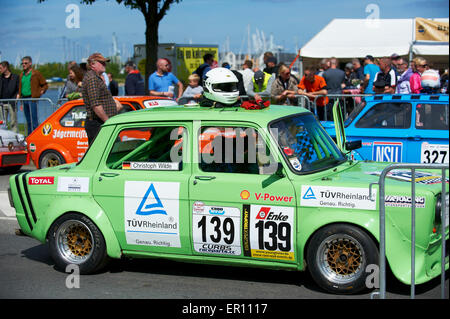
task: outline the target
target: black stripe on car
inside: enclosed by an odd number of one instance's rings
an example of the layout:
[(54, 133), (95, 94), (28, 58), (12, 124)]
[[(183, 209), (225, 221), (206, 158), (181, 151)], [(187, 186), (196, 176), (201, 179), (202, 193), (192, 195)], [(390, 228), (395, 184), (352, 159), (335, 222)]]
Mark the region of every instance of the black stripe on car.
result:
[[(29, 217), (27, 209), (23, 199), (22, 192), (20, 188), (20, 183), (19, 178), (20, 174), (17, 174), (15, 177), (15, 182), (17, 190), (18, 195), (20, 200), (21, 205), (22, 205), (27, 222), (29, 227), (32, 232), (33, 228), (33, 227)], [(22, 173), (22, 177), (24, 173)]]
[(22, 175), (22, 180), (25, 193), (28, 205), (30, 209), (31, 213), (34, 223), (38, 222), (37, 221), (37, 220), (33, 207), (29, 193), (27, 184), (26, 177), (29, 173), (24, 173), (26, 174)]

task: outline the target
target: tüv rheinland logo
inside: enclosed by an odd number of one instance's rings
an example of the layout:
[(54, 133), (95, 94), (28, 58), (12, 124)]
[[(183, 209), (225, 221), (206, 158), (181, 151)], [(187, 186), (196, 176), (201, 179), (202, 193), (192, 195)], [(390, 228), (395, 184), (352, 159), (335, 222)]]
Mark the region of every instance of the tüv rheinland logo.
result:
[(316, 199), (316, 197), (311, 187), (309, 187), (307, 191), (305, 193), (303, 197), (303, 199)]
[(167, 215), (167, 213), (164, 209), (164, 207), (157, 193), (153, 183), (152, 183), (147, 190), (136, 212), (137, 215), (141, 215), (145, 216), (149, 215), (160, 214)]

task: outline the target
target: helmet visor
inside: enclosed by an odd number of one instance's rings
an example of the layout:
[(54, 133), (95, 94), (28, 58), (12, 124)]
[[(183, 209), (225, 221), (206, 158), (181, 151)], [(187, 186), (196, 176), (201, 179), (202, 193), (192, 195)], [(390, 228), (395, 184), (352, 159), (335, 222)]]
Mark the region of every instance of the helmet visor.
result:
[(212, 85), (212, 89), (216, 92), (234, 92), (238, 90), (237, 87), (237, 83), (233, 82), (228, 82), (230, 83), (222, 83), (214, 84)]

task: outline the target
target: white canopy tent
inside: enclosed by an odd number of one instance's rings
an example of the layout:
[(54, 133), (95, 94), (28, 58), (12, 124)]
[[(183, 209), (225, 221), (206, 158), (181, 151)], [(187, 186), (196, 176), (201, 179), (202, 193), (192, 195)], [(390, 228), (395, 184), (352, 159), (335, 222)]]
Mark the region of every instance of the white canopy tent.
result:
[[(429, 41), (415, 42), (415, 19), (333, 19), (330, 23), (317, 34), (301, 48), (301, 57), (316, 59), (334, 57), (341, 59), (362, 58), (368, 55), (376, 57), (389, 56), (395, 53), (402, 56), (412, 57), (410, 55), (433, 56), (439, 57), (438, 60), (448, 61), (449, 51), (449, 42), (433, 42)], [(434, 20), (448, 23), (448, 18)]]

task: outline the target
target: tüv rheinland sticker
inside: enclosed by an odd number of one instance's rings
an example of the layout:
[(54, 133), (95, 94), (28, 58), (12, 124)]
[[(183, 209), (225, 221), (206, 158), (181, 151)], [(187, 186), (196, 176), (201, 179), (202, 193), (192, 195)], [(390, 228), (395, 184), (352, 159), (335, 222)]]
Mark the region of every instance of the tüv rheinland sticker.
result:
[(372, 201), (369, 195), (369, 188), (363, 188), (340, 187), (318, 186), (311, 186), (303, 185), (301, 191), (300, 206), (317, 207), (326, 207), (337, 208), (375, 210), (376, 208), (376, 199), (377, 189), (372, 190)]
[(126, 181), (124, 193), (124, 216), (126, 239), (128, 244), (137, 245), (175, 247), (181, 247), (180, 240), (179, 209), (179, 183), (169, 182)]

